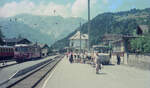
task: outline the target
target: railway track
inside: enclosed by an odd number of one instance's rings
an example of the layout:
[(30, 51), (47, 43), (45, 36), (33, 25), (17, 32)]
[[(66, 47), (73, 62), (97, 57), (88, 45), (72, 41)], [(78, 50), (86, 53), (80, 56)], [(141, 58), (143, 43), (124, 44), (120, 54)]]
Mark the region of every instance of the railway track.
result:
[(6, 85), (6, 88), (36, 88), (36, 87), (47, 74), (54, 68), (61, 59), (63, 56), (58, 56), (56, 57), (54, 58), (56, 59), (47, 62), (47, 63), (41, 66), (36, 69), (35, 69), (31, 72), (27, 74), (23, 77), (17, 80), (11, 84), (10, 83), (7, 87)]
[[(0, 66), (0, 70), (1, 69), (15, 65), (19, 64), (21, 63), (18, 63), (14, 60), (10, 61), (0, 61), (0, 65), (1, 64), (5, 63), (4, 64), (3, 66)], [(14, 61), (14, 63), (10, 64), (6, 64), (10, 62), (11, 62)], [(51, 56), (52, 56), (52, 55), (51, 54)], [(22, 61), (22, 63), (23, 63), (23, 62)]]

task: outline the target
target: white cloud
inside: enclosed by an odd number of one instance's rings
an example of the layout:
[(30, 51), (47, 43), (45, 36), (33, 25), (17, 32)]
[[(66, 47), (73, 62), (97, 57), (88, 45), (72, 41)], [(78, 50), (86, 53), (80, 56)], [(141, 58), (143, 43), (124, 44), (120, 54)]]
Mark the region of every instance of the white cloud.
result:
[(23, 1), (19, 3), (13, 2), (5, 4), (1, 9), (0, 7), (0, 16), (2, 17), (6, 17), (13, 16), (17, 14), (23, 13), (27, 13), (32, 12), (32, 9), (36, 6), (31, 2)]
[[(0, 17), (8, 17), (18, 15), (16, 14), (27, 13), (37, 15), (50, 15), (48, 16), (55, 15), (60, 15), (64, 17), (70, 17), (72, 16), (77, 17), (81, 17), (87, 12), (87, 8), (88, 0), (76, 0), (72, 5), (69, 3), (65, 5), (59, 4), (58, 4), (51, 2), (47, 4), (40, 3), (42, 4), (37, 5), (33, 2), (32, 2), (29, 0), (23, 0), (20, 2), (14, 2), (16, 1), (7, 3), (2, 7), (0, 9)], [(93, 5), (98, 1), (96, 0), (91, 0), (91, 7), (93, 7)], [(55, 9), (55, 13), (54, 15), (54, 11)]]
[(65, 5), (67, 6), (63, 5), (56, 4), (52, 2), (50, 3), (47, 5), (40, 4), (42, 5), (35, 7), (39, 9), (35, 9), (32, 13), (38, 15), (36, 14), (41, 15), (60, 15), (64, 17), (66, 17), (71, 16), (69, 14), (70, 4)]
[[(76, 0), (72, 6), (72, 15), (76, 17), (81, 16), (83, 13), (87, 12), (87, 8), (88, 0)], [(93, 4), (94, 4), (98, 1), (96, 0), (91, 0), (91, 6), (93, 6)]]
[[(4, 6), (0, 8), (0, 17), (7, 17), (14, 16), (18, 14), (24, 13), (28, 13), (38, 15), (62, 15), (60, 16), (67, 17), (72, 15), (68, 13), (72, 11), (68, 10), (72, 7), (71, 6), (70, 4), (64, 5), (56, 4), (52, 2), (50, 2), (50, 3), (46, 5), (44, 4), (36, 5), (32, 2), (27, 0), (23, 0), (23, 1), (18, 3), (14, 2), (8, 3), (4, 5)], [(54, 14), (54, 10), (55, 10), (55, 14)]]

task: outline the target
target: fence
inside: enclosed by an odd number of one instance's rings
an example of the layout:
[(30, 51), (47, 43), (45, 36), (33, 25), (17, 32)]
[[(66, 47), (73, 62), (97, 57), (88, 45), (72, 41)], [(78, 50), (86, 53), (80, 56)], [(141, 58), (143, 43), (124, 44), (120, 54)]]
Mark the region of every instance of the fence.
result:
[(150, 54), (129, 54), (127, 58), (127, 62), (129, 66), (132, 66), (143, 69), (147, 69), (150, 70)]
[[(150, 54), (128, 54), (124, 53), (124, 56), (121, 56), (121, 64), (125, 64), (131, 66), (143, 69), (147, 69), (150, 70)], [(116, 55), (112, 55), (111, 62), (113, 64), (117, 64), (117, 60)]]

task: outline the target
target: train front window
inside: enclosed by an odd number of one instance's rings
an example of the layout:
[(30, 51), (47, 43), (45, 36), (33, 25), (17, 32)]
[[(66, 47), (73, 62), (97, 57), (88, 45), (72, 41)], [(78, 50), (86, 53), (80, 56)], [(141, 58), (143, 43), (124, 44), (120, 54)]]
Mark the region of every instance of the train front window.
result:
[(108, 53), (109, 49), (106, 47), (95, 47), (94, 50), (95, 51), (99, 53)]
[(19, 51), (19, 47), (15, 48), (15, 51), (18, 52)]

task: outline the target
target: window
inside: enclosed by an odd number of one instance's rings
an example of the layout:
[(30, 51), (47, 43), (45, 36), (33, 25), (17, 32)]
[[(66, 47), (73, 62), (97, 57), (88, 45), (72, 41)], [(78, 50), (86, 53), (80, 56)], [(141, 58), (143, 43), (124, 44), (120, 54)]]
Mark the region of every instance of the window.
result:
[(6, 52), (6, 50), (7, 49), (3, 48), (3, 52)]
[(0, 48), (0, 52), (2, 52), (2, 48)]
[(19, 47), (16, 47), (15, 50), (16, 51), (18, 52), (19, 51)]
[(8, 47), (7, 52), (10, 52), (10, 48), (9, 49)]
[(1, 52), (3, 52), (3, 48), (1, 48)]

